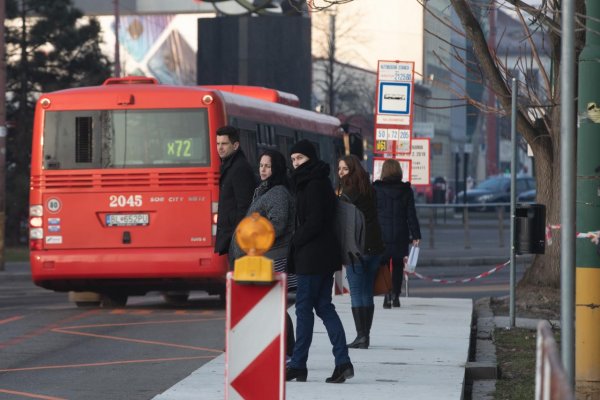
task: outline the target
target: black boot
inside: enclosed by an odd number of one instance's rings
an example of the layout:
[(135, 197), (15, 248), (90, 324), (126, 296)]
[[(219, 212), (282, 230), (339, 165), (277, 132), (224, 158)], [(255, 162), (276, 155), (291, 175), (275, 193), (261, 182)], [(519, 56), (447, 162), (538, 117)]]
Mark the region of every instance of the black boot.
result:
[(401, 306), (400, 304), (399, 295), (397, 292), (394, 296), (393, 303), (393, 307), (399, 307)]
[(295, 344), (294, 329), (293, 322), (289, 314), (289, 312), (286, 312), (286, 355), (290, 358), (293, 354), (293, 352)]
[(391, 295), (389, 293), (384, 296), (383, 308), (386, 309), (390, 309), (392, 308)]
[(370, 332), (373, 320), (374, 312), (374, 305), (370, 305), (372, 306), (365, 307), (365, 318), (366, 322), (365, 327), (365, 332), (367, 339), (367, 349), (370, 345)]
[(286, 370), (286, 381), (291, 381), (295, 379), (298, 382), (306, 382), (307, 378), (307, 374), (308, 372), (306, 368), (295, 368), (287, 367)]
[(348, 362), (343, 364), (339, 366), (336, 366), (333, 372), (332, 376), (326, 379), (326, 383), (343, 383), (347, 379), (354, 377), (354, 371), (352, 363)]
[(351, 307), (357, 333), (357, 336), (355, 340), (347, 345), (348, 348), (368, 348), (368, 338), (365, 334), (365, 322), (366, 324), (364, 309), (366, 307)]

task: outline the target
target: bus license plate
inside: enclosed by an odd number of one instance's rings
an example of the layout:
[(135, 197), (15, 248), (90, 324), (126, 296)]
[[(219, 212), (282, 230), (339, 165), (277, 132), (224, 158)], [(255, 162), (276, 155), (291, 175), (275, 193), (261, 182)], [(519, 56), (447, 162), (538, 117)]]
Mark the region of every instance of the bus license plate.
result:
[(149, 217), (148, 214), (107, 214), (106, 217), (106, 226), (139, 226), (148, 225), (149, 221)]

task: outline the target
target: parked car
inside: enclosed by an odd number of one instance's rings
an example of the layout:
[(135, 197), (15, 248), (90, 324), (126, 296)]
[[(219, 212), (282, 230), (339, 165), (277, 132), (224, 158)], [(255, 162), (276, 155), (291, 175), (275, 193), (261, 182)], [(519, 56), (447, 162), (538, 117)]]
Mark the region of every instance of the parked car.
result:
[(531, 203), (535, 202), (536, 198), (536, 193), (537, 193), (536, 189), (534, 189), (523, 192), (517, 196), (517, 202), (522, 203)]
[[(455, 203), (459, 204), (463, 203), (474, 204), (499, 203), (510, 203), (510, 191), (511, 177), (507, 175), (496, 175), (488, 178), (467, 191), (466, 200), (464, 195), (464, 191), (460, 191), (455, 198)], [(518, 176), (516, 182), (516, 191), (517, 195), (536, 188), (535, 179), (529, 176)], [(480, 208), (475, 208), (476, 211), (490, 211), (496, 208), (483, 206)]]

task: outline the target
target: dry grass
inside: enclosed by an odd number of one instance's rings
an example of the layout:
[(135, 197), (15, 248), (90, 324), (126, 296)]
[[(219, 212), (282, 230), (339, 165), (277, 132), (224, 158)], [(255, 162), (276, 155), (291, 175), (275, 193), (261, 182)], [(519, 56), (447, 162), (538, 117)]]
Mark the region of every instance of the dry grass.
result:
[(533, 399), (535, 390), (535, 375), (536, 347), (535, 332), (527, 329), (514, 328), (510, 330), (500, 329), (496, 329), (494, 338), (497, 360), (500, 372), (500, 376), (496, 384), (496, 390), (494, 399), (499, 400)]
[[(495, 400), (526, 400), (534, 398), (535, 388), (536, 332), (528, 329), (515, 328), (510, 330), (502, 329), (495, 329), (494, 340), (496, 348), (496, 354), (500, 375), (496, 385)], [(556, 289), (531, 287), (529, 288), (521, 288), (517, 291), (515, 304), (517, 317), (544, 319), (560, 319), (560, 291)], [(509, 312), (509, 301), (507, 297), (492, 299), (490, 304), (495, 315), (502, 315), (507, 316)], [(555, 331), (555, 337), (558, 344), (560, 333)]]

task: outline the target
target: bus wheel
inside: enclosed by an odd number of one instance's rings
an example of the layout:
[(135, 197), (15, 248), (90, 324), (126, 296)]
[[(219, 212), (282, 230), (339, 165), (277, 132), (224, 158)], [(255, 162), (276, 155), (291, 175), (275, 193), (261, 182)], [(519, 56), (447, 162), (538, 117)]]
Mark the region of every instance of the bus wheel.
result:
[(99, 307), (101, 302), (101, 297), (98, 293), (92, 292), (80, 292), (70, 291), (68, 295), (69, 301), (74, 302), (76, 306), (81, 308), (86, 307)]
[(189, 292), (163, 292), (162, 295), (163, 298), (166, 303), (172, 305), (179, 305), (183, 304), (187, 302), (189, 298)]
[(120, 307), (124, 307), (126, 305), (128, 298), (128, 296), (123, 294), (103, 294), (102, 297), (102, 306), (108, 308)]

